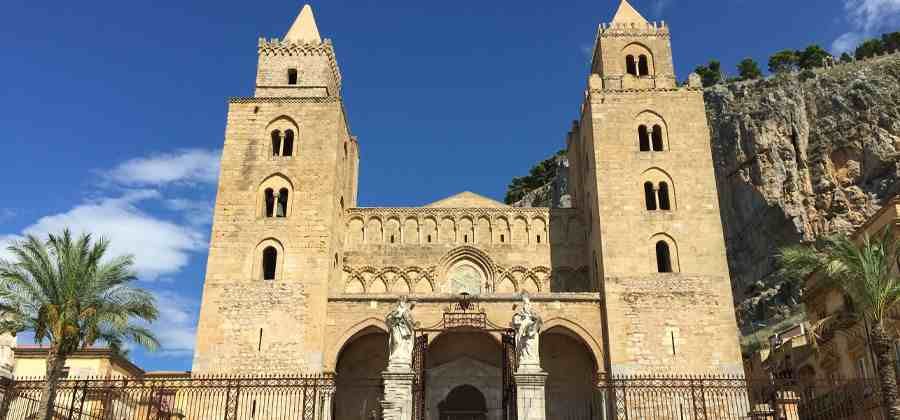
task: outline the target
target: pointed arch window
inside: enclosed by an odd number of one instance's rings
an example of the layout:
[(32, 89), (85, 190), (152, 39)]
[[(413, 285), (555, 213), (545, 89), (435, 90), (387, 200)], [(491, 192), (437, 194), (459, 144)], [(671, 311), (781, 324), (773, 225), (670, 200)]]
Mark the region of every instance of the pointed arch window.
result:
[(281, 188), (278, 193), (277, 198), (277, 203), (275, 217), (281, 217), (279, 218), (287, 217), (288, 206), (289, 190), (286, 188)]
[(633, 55), (627, 55), (626, 58), (626, 73), (629, 74), (636, 76), (638, 75), (637, 68), (637, 64)]
[(641, 125), (638, 127), (639, 143), (639, 150), (643, 152), (650, 151), (651, 147), (650, 135), (648, 131), (648, 127), (645, 125)]
[(271, 133), (272, 156), (280, 156), (281, 152), (281, 134), (280, 130), (273, 130)]
[(265, 217), (270, 218), (275, 215), (275, 208), (276, 200), (274, 192), (272, 188), (267, 188), (264, 192), (264, 197), (265, 207), (264, 211)]
[(650, 72), (649, 67), (649, 61), (647, 56), (642, 54), (638, 59), (638, 76), (649, 76)]
[(663, 151), (664, 149), (663, 135), (663, 131), (661, 126), (657, 124), (653, 126), (652, 133), (652, 141), (653, 151)]
[(655, 246), (656, 252), (657, 269), (659, 273), (669, 273), (673, 272), (673, 268), (671, 255), (671, 251), (668, 243), (662, 240), (657, 242)]
[(659, 209), (667, 211), (671, 209), (669, 194), (669, 188), (668, 183), (664, 182), (660, 182), (658, 190), (658, 197)]
[(294, 139), (295, 135), (293, 130), (289, 129), (285, 131), (284, 138), (282, 156), (286, 157), (290, 157), (293, 155), (294, 145)]
[(645, 205), (647, 210), (652, 211), (657, 210), (656, 192), (653, 183), (649, 182), (644, 182), (645, 201)]
[(268, 246), (263, 250), (262, 257), (262, 274), (263, 280), (275, 280), (277, 263), (278, 256), (278, 252), (274, 246)]

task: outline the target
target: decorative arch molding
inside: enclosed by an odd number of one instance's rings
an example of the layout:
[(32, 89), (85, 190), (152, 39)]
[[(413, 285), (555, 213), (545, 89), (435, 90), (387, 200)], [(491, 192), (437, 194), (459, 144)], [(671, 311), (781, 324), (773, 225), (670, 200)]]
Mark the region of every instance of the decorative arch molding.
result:
[(605, 360), (602, 347), (590, 332), (577, 323), (565, 318), (557, 317), (544, 321), (542, 335), (547, 333), (554, 329), (561, 329), (565, 335), (575, 338), (583, 344), (590, 353), (593, 359), (598, 373), (603, 373), (604, 365), (601, 361)]
[(442, 257), (437, 267), (438, 267), (436, 282), (441, 283), (447, 280), (447, 273), (460, 262), (465, 261), (469, 261), (478, 267), (485, 277), (485, 282), (489, 285), (493, 285), (495, 280), (495, 275), (498, 270), (496, 265), (489, 255), (476, 247), (463, 245), (453, 249)]
[(681, 271), (679, 252), (677, 243), (673, 237), (664, 232), (660, 232), (650, 236), (647, 248), (649, 252), (650, 258), (648, 258), (649, 269), (651, 273), (658, 273), (657, 266), (656, 244), (660, 242), (665, 242), (668, 246), (671, 265), (672, 273), (680, 273)]
[[(646, 109), (634, 115), (634, 122), (635, 132), (639, 141), (643, 134), (641, 130), (646, 130), (647, 141), (650, 142), (647, 146), (653, 145), (652, 150), (657, 152), (670, 150), (669, 133), (669, 128), (666, 119), (660, 114), (650, 109)], [(656, 147), (656, 142), (662, 143)]]
[[(293, 183), (288, 176), (280, 172), (276, 172), (267, 176), (258, 184), (257, 193), (257, 217), (261, 218), (268, 217), (276, 217), (276, 216), (277, 211), (273, 210), (272, 216), (267, 216), (267, 202), (266, 191), (271, 190), (274, 195), (273, 199), (277, 201), (280, 194), (285, 192), (287, 195), (283, 216), (277, 216), (278, 217), (289, 217), (292, 213), (292, 206), (295, 196), (295, 188)], [(276, 201), (272, 203), (273, 207), (280, 205)]]
[(262, 142), (267, 146), (261, 148), (267, 158), (275, 158), (296, 156), (299, 143), (299, 125), (297, 121), (286, 115), (280, 115), (270, 121), (267, 125), (265, 132), (265, 140)]
[(355, 324), (344, 331), (340, 337), (329, 350), (327, 354), (327, 359), (325, 362), (325, 371), (335, 371), (340, 355), (347, 346), (360, 337), (370, 334), (365, 332), (372, 330), (372, 333), (381, 332), (387, 334), (389, 330), (387, 326), (383, 320), (372, 317), (363, 320)]
[[(623, 74), (631, 74), (628, 70), (627, 57), (631, 57), (634, 61), (635, 71), (635, 76), (640, 77), (655, 77), (655, 59), (652, 50), (644, 44), (636, 41), (623, 46), (621, 54), (624, 63), (626, 61), (626, 67), (623, 72)], [(647, 68), (641, 68), (641, 56), (644, 56), (646, 61), (642, 64)]]
[[(434, 267), (406, 267), (388, 266), (381, 268), (370, 266), (363, 266), (355, 268), (344, 266), (342, 270), (346, 273), (343, 288), (343, 293), (356, 294), (352, 287), (358, 284), (363, 288), (359, 293), (370, 294), (385, 293), (390, 294), (402, 293), (416, 294), (418, 290), (430, 293), (435, 290)], [(379, 282), (383, 283), (385, 289), (382, 293), (375, 289)], [(406, 284), (405, 290), (401, 287)]]
[(644, 191), (645, 196), (649, 194), (648, 188), (652, 187), (652, 192), (655, 199), (655, 204), (659, 205), (658, 209), (669, 211), (673, 211), (677, 209), (676, 187), (670, 174), (666, 171), (657, 167), (651, 167), (642, 172), (637, 186), (635, 191)]
[(263, 252), (266, 248), (273, 247), (277, 253), (275, 272), (275, 277), (270, 281), (279, 281), (283, 279), (283, 273), (284, 261), (286, 257), (285, 246), (280, 240), (273, 237), (268, 237), (259, 241), (249, 255), (250, 257), (246, 264), (246, 272), (248, 277), (254, 281), (262, 281), (263, 277), (262, 272), (263, 268), (262, 264)]

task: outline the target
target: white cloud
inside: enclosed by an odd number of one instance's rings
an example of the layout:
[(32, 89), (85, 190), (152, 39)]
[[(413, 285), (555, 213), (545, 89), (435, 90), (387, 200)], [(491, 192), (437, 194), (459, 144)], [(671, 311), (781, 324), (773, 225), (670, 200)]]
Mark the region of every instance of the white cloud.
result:
[(161, 349), (157, 354), (164, 356), (190, 356), (194, 348), (196, 332), (196, 325), (199, 309), (199, 302), (171, 291), (156, 291), (157, 304), (160, 314), (158, 319), (150, 327), (160, 341)]
[[(41, 218), (23, 230), (23, 234), (31, 234), (43, 238), (49, 233), (57, 233), (68, 227), (75, 233), (87, 232), (110, 239), (110, 255), (132, 254), (135, 258), (135, 269), (142, 279), (152, 280), (161, 275), (176, 273), (188, 264), (190, 253), (206, 250), (207, 244), (205, 234), (195, 228), (182, 226), (146, 213), (136, 206), (140, 202), (160, 199), (160, 194), (154, 190), (133, 190), (120, 197), (102, 199), (83, 203), (66, 212)], [(8, 235), (6, 241), (16, 238)]]
[(900, 23), (900, 0), (844, 0), (844, 7), (847, 14), (846, 18), (853, 30), (843, 34), (832, 43), (832, 52), (836, 54), (852, 51), (860, 41), (866, 38), (877, 36), (882, 31), (893, 31)]
[(196, 149), (191, 149), (172, 154), (160, 154), (149, 157), (132, 159), (120, 164), (107, 174), (108, 178), (119, 184), (132, 186), (141, 185), (152, 185), (156, 186), (171, 183), (186, 183), (191, 184), (216, 182), (219, 170), (220, 151)]
[(653, 4), (653, 12), (655, 17), (661, 17), (664, 11), (671, 2), (671, 0), (655, 0)]
[(183, 213), (186, 220), (193, 226), (207, 226), (211, 224), (214, 209), (212, 201), (187, 199), (185, 198), (175, 198), (166, 200), (165, 205), (168, 209)]

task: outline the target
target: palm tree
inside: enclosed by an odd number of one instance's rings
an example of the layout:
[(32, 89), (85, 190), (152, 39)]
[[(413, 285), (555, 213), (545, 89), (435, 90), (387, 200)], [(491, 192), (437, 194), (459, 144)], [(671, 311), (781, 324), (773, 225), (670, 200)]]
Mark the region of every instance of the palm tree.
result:
[(46, 378), (37, 419), (48, 420), (52, 418), (58, 384), (67, 358), (75, 352), (100, 342), (119, 352), (126, 341), (131, 341), (154, 351), (159, 343), (152, 333), (136, 321), (152, 322), (158, 315), (155, 299), (151, 293), (128, 284), (136, 279), (132, 256), (105, 257), (110, 243), (106, 240), (93, 241), (88, 233), (75, 238), (67, 229), (59, 235), (51, 234), (46, 242), (30, 235), (23, 240), (14, 242), (7, 248), (13, 256), (14, 261), (0, 260), (0, 333), (16, 334), (25, 331), (32, 331), (37, 343), (50, 342), (46, 363)]
[(882, 402), (888, 420), (900, 420), (900, 407), (897, 403), (898, 393), (895, 366), (891, 357), (893, 342), (888, 332), (888, 323), (894, 321), (891, 314), (900, 299), (900, 278), (898, 272), (900, 261), (900, 242), (891, 227), (887, 227), (871, 239), (867, 233), (858, 244), (845, 235), (830, 236), (812, 245), (805, 245), (782, 248), (779, 259), (785, 271), (796, 278), (804, 278), (815, 271), (828, 285), (842, 290), (852, 303), (843, 312), (832, 316), (866, 323), (869, 327), (869, 340), (877, 362), (877, 376), (880, 383)]

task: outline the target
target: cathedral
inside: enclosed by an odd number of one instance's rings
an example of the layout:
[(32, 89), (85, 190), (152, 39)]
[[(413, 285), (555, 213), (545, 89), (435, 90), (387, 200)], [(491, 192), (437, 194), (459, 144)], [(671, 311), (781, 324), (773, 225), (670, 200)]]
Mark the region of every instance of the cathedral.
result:
[(342, 93), (342, 75), (332, 41), (321, 38), (311, 8), (306, 5), (282, 39), (260, 39), (254, 96), (230, 98), (193, 370), (197, 374), (259, 374), (326, 373), (335, 374), (334, 419), (357, 419), (382, 410), (383, 374), (388, 364), (388, 315), (402, 301), (410, 301), (415, 325), (413, 363), (416, 401), (429, 419), (449, 418), (448, 413), (473, 412), (486, 419), (501, 419), (512, 379), (510, 323), (524, 296), (541, 319), (539, 354), (548, 418), (573, 417), (566, 413), (594, 411), (595, 385), (599, 379), (616, 375), (741, 373), (741, 359), (702, 90), (696, 74), (682, 85), (676, 82), (668, 25), (647, 21), (627, 0), (622, 0), (611, 21), (598, 26), (580, 114), (565, 137), (570, 168), (571, 208), (518, 208), (466, 191), (420, 207), (357, 207), (360, 140), (349, 129)]

